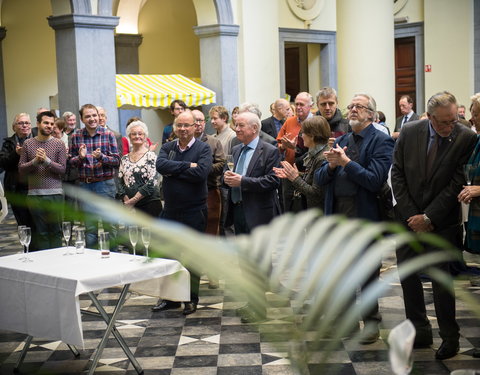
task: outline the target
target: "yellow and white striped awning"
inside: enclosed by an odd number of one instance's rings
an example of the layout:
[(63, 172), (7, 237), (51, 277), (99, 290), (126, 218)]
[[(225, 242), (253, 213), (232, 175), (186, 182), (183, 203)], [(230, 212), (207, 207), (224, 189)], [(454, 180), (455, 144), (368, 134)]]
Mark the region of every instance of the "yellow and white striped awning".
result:
[(117, 107), (126, 109), (131, 108), (167, 108), (173, 100), (183, 100), (188, 107), (197, 106), (215, 103), (216, 97), (215, 92), (202, 86), (194, 81), (179, 74), (164, 75), (117, 74), (116, 77), (116, 95)]

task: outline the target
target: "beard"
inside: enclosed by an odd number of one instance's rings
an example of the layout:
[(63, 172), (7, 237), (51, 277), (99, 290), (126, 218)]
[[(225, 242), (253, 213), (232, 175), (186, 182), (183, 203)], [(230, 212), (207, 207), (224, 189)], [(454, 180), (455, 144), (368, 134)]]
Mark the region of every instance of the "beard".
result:
[(45, 129), (39, 129), (40, 134), (44, 136), (50, 136), (52, 133), (51, 129), (50, 131), (49, 131)]
[(352, 128), (352, 129), (360, 126), (361, 124), (362, 123), (358, 120), (349, 120), (349, 124)]

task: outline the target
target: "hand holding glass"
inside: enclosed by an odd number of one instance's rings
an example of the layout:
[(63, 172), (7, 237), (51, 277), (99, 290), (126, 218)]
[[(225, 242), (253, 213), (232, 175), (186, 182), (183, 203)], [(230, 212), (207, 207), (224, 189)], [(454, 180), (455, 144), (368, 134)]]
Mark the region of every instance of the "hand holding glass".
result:
[(464, 175), (468, 186), (470, 186), (472, 183), (473, 175), (478, 165), (474, 164), (466, 164), (463, 166), (464, 170)]
[(226, 161), (228, 169), (233, 172), (234, 170), (234, 160), (233, 155), (227, 155), (226, 157)]

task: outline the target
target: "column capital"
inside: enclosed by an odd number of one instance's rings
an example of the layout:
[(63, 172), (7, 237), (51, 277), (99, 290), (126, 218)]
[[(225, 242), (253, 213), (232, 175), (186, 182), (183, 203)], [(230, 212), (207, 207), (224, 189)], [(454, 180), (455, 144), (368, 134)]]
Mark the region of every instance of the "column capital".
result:
[(219, 36), (234, 36), (234, 37), (238, 36), (240, 27), (239, 25), (215, 24), (217, 25), (212, 25), (198, 26), (193, 28), (195, 33), (199, 38), (203, 38)]
[(83, 15), (73, 14), (67, 14), (69, 15), (53, 16), (47, 17), (50, 28), (51, 27), (55, 30), (77, 28), (100, 29), (109, 29), (113, 30), (119, 23), (119, 17), (109, 16)]
[(143, 36), (140, 34), (127, 34), (119, 33), (115, 35), (115, 44), (116, 46), (129, 47), (136, 47), (140, 46), (143, 40)]
[(7, 29), (5, 27), (1, 26), (0, 27), (0, 41), (1, 41), (6, 37), (6, 33)]

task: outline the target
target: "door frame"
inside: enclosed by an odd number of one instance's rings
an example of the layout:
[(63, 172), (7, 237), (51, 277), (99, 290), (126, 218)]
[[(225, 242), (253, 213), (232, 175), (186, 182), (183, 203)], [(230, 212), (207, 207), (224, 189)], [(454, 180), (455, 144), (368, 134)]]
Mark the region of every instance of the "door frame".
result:
[[(395, 25), (395, 38), (415, 37), (415, 47), (416, 93), (416, 103), (415, 110), (419, 115), (425, 112), (425, 87), (424, 64), (424, 26), (423, 22), (413, 23), (399, 24)], [(395, 103), (396, 106), (399, 103)]]
[(336, 32), (332, 31), (310, 30), (287, 28), (279, 28), (280, 82), (280, 97), (285, 96), (285, 55), (284, 50), (286, 42), (291, 42), (315, 44), (321, 44), (320, 59), (322, 83), (323, 86), (329, 86), (337, 89), (337, 57)]

